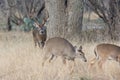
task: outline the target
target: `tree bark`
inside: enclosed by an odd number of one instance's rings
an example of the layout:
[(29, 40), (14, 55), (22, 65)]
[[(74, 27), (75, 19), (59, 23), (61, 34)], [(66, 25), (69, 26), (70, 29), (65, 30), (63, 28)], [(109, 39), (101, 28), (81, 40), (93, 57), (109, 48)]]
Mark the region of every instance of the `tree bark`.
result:
[[(67, 19), (68, 17), (67, 24), (67, 34), (68, 32), (67, 37), (73, 39), (71, 38), (76, 39), (78, 39), (80, 37), (80, 33), (82, 29), (82, 25), (83, 15), (83, 0), (69, 0), (68, 5), (68, 11), (67, 9), (68, 13)], [(72, 36), (74, 37), (71, 37)]]
[[(119, 37), (120, 35), (119, 30), (120, 32), (120, 0), (89, 0), (85, 3), (97, 14), (98, 14), (99, 17), (103, 19), (103, 21), (107, 24), (108, 28), (108, 30), (107, 31), (110, 36), (111, 41), (112, 40), (116, 40), (120, 39)], [(106, 1), (108, 2), (105, 2)]]
[[(109, 35), (110, 33), (111, 35), (111, 39), (114, 40), (118, 40), (120, 35), (119, 30), (120, 32), (120, 6), (117, 0), (110, 0), (109, 5), (109, 9), (110, 13), (108, 19)], [(119, 0), (119, 1), (120, 1), (120, 0)]]
[(7, 27), (8, 31), (11, 31), (12, 30), (12, 26), (10, 22), (10, 17), (8, 17)]
[(80, 32), (82, 28), (82, 24), (83, 12), (83, 0), (45, 0), (46, 8), (48, 10), (49, 16), (49, 21), (47, 27), (47, 33), (49, 34), (47, 34), (49, 38), (54, 37), (62, 37), (70, 39), (74, 39), (73, 38), (75, 39), (80, 36)]

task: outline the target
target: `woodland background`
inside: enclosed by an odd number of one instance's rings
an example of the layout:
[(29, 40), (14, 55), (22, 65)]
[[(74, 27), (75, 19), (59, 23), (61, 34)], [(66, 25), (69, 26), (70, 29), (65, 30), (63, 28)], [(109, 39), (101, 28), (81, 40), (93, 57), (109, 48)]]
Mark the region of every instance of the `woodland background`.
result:
[[(94, 53), (94, 49), (97, 44), (102, 43), (110, 43), (118, 45), (120, 45), (120, 10), (120, 0), (0, 0), (0, 80), (119, 80), (120, 78), (120, 68), (118, 63), (114, 61), (111, 60), (106, 62), (104, 66), (104, 72), (102, 72), (98, 69), (96, 64), (94, 67), (90, 72), (88, 69), (88, 65), (91, 58), (95, 57)], [(42, 23), (43, 20), (46, 20), (45, 26), (47, 27), (47, 39), (57, 36), (59, 37), (63, 37), (69, 41), (74, 45), (78, 45), (77, 46), (81, 45), (83, 46), (83, 50), (88, 61), (87, 63), (82, 62), (81, 60), (77, 59), (74, 61), (78, 64), (74, 67), (74, 71), (72, 75), (69, 74), (69, 68), (71, 67), (72, 63), (68, 61), (66, 65), (63, 64), (61, 58), (58, 58), (50, 63), (46, 62), (44, 69), (41, 65), (43, 53), (41, 49), (37, 47), (36, 49), (34, 46), (33, 38), (32, 36), (33, 22), (37, 22)]]
[[(48, 20), (46, 21), (48, 37), (60, 36), (66, 38), (70, 38), (70, 40), (75, 39), (82, 41), (91, 41), (110, 40), (119, 40), (119, 36), (120, 20), (120, 1), (118, 0), (106, 0), (102, 1), (98, 0), (60, 0), (61, 1), (55, 0), (0, 0), (0, 11), (1, 9), (0, 16), (0, 29), (3, 30), (9, 30), (7, 31), (15, 30), (19, 30), (30, 31), (32, 28), (32, 23), (31, 19), (37, 19), (37, 22), (38, 20), (40, 24), (44, 19)], [(72, 34), (72, 38), (71, 36)]]

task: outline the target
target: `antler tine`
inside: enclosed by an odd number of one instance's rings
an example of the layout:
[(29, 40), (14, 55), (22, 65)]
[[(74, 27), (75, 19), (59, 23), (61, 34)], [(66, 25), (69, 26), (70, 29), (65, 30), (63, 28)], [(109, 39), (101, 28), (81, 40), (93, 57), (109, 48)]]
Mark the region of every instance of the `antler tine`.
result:
[(40, 27), (40, 25), (38, 21), (39, 20), (34, 19), (34, 24), (33, 25), (37, 27)]
[(48, 11), (46, 9), (46, 17), (44, 17), (42, 22), (41, 25), (38, 21), (38, 20), (35, 19), (35, 21), (36, 25), (40, 27), (44, 26), (44, 25), (47, 21), (47, 20), (49, 17)]
[(49, 18), (49, 14), (47, 10), (48, 9), (45, 9), (45, 13), (46, 15), (43, 19), (41, 26), (42, 26), (46, 23), (48, 18)]

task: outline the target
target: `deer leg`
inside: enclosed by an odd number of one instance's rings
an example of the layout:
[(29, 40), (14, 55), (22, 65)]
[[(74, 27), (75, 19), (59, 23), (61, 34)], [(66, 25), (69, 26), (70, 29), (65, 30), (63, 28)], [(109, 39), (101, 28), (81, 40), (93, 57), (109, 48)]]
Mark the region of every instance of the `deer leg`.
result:
[(74, 60), (72, 60), (72, 64), (73, 62), (70, 73), (71, 75), (74, 71), (74, 68), (76, 64)]
[(44, 62), (46, 61), (48, 57), (46, 56), (44, 56), (43, 59), (42, 66), (44, 66)]
[(103, 68), (103, 64), (105, 63), (106, 59), (101, 59), (98, 63), (99, 68), (102, 70)]
[(49, 64), (51, 61), (54, 57), (53, 53), (49, 60)]
[(91, 69), (96, 62), (97, 60), (98, 59), (94, 58), (90, 61), (90, 63), (88, 67), (89, 71)]
[(42, 40), (41, 45), (41, 47), (44, 47), (44, 42)]
[(37, 45), (37, 41), (34, 40), (34, 44), (36, 48)]
[(66, 64), (66, 60), (65, 57), (62, 57), (63, 63)]
[(39, 41), (38, 42), (38, 46), (41, 47), (41, 45)]

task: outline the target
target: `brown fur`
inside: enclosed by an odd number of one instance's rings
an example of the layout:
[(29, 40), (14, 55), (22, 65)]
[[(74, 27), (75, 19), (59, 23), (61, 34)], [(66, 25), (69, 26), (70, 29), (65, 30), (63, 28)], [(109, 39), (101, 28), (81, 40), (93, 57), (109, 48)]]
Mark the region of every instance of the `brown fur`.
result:
[(32, 35), (33, 33), (33, 39), (36, 47), (38, 43), (39, 48), (40, 47), (44, 47), (45, 42), (47, 37), (46, 31), (45, 29), (45, 34), (39, 34), (39, 32), (38, 28), (34, 28), (36, 29), (33, 29)]
[(78, 49), (74, 48), (71, 43), (66, 40), (66, 39), (58, 37), (53, 37), (55, 38), (52, 38), (47, 41), (46, 42), (46, 43), (43, 50), (44, 52), (43, 64), (44, 66), (44, 63), (46, 60), (47, 59), (51, 56), (51, 59), (50, 57), (49, 62), (55, 57), (61, 56), (63, 60), (64, 64), (66, 59), (68, 60), (72, 60), (73, 62), (76, 57), (81, 58), (82, 58), (82, 60), (86, 62), (87, 61), (81, 47)]
[(91, 67), (95, 64), (97, 60), (99, 60), (98, 65), (101, 69), (102, 67), (102, 66), (106, 61), (107, 59), (111, 59), (116, 61), (120, 63), (120, 47), (116, 45), (110, 44), (100, 44), (96, 46), (95, 51), (96, 58), (92, 59), (90, 63), (90, 67)]

